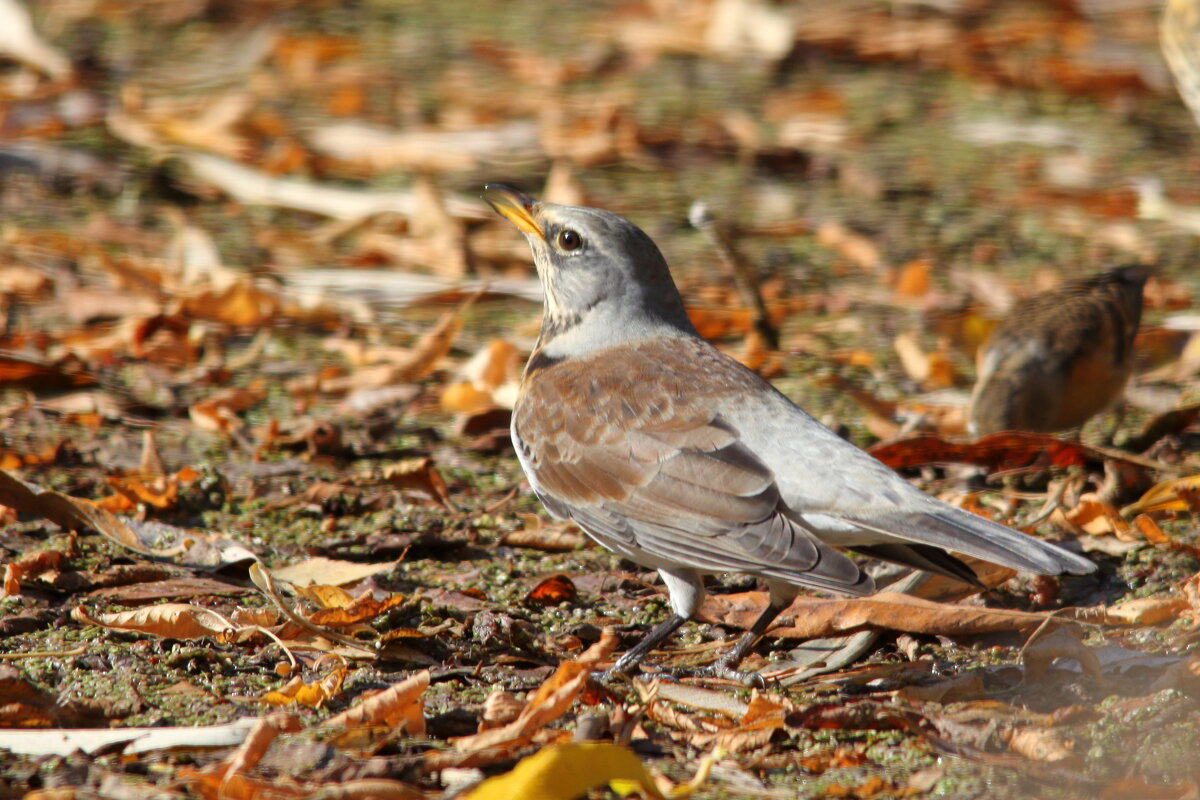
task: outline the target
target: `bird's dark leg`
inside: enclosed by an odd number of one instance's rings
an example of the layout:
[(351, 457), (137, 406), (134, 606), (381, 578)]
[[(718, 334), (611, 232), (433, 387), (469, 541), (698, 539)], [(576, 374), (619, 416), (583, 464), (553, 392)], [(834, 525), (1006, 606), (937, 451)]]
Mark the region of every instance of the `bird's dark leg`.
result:
[(765, 686), (765, 681), (759, 673), (738, 671), (736, 667), (752, 649), (778, 615), (790, 605), (791, 597), (784, 601), (770, 602), (748, 630), (737, 642), (734, 646), (708, 667), (695, 671), (697, 675), (716, 677), (736, 681), (750, 685)]
[(669, 617), (657, 626), (640, 642), (620, 657), (613, 667), (597, 676), (601, 681), (607, 681), (617, 675), (630, 675), (636, 672), (646, 654), (675, 632), (679, 627), (696, 613), (704, 596), (704, 588), (700, 574), (691, 569), (680, 567), (659, 567), (658, 571), (666, 587), (673, 612)]
[(663, 641), (670, 636), (688, 619), (677, 613), (673, 613), (657, 626), (635, 646), (623, 654), (611, 668), (597, 676), (599, 680), (607, 682), (617, 675), (631, 675), (637, 671), (643, 658)]

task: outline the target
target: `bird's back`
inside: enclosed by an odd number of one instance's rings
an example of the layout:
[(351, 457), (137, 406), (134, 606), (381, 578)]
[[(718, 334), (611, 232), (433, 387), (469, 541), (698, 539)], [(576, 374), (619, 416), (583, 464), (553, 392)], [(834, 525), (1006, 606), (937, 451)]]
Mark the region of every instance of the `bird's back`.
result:
[(977, 381), (971, 400), (969, 416), (971, 432), (978, 435), (1004, 430), (1054, 432), (1076, 427), (1112, 403), (1121, 392), (1131, 372), (1133, 343), (1140, 322), (1143, 287), (1147, 277), (1146, 267), (1122, 267), (1099, 275), (1067, 283), (1058, 289), (1031, 297), (998, 324), (979, 352)]

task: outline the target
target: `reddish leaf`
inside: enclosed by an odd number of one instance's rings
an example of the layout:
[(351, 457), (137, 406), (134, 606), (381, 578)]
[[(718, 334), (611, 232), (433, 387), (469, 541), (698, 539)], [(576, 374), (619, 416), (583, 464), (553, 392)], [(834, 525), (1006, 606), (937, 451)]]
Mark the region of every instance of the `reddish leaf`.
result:
[(573, 602), (577, 596), (577, 590), (575, 585), (567, 575), (553, 575), (543, 580), (526, 595), (526, 601), (539, 605), (552, 606), (565, 602)]
[(953, 463), (973, 464), (995, 470), (1017, 469), (1031, 466), (1058, 467), (1080, 466), (1102, 460), (1101, 455), (1086, 445), (1047, 434), (1012, 431), (990, 434), (972, 442), (950, 442), (936, 436), (918, 436), (898, 441), (884, 443), (868, 449), (869, 453), (893, 469), (899, 469), (936, 464)]

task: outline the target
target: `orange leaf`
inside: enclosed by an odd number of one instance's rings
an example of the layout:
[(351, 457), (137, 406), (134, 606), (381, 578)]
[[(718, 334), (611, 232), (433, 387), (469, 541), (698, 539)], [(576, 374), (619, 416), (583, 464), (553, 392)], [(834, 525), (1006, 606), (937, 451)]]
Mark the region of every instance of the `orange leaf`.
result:
[(353, 728), (381, 724), (393, 727), (403, 723), (411, 735), (424, 736), (424, 723), (421, 697), (429, 686), (430, 674), (427, 669), (377, 694), (373, 695), (339, 714), (326, 720), (324, 726), (332, 728)]
[(526, 600), (537, 605), (552, 606), (565, 602), (573, 602), (577, 596), (577, 588), (570, 578), (564, 575), (553, 575), (543, 580), (526, 595)]

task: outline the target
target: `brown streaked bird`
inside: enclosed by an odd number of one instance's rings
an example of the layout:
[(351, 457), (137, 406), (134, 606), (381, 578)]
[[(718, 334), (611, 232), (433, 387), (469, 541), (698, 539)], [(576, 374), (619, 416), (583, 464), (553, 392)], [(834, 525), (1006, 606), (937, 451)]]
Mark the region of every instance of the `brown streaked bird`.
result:
[(602, 545), (639, 564), (658, 570), (667, 588), (672, 614), (618, 660), (606, 676), (636, 672), (643, 657), (697, 612), (704, 595), (702, 575), (729, 571), (762, 577), (770, 590), (768, 607), (738, 642), (705, 673), (747, 680), (735, 667), (802, 587), (854, 596), (874, 592), (873, 579), (836, 547), (847, 549), (975, 583), (974, 573), (949, 550), (1038, 574), (1086, 573), (1095, 569), (1089, 560), (934, 499), (806, 414), (759, 376), (698, 337), (661, 253), (645, 232), (615, 214), (599, 209), (540, 203), (506, 186), (488, 185), (484, 199), (525, 234), (546, 294), (540, 337), (526, 367), (512, 421), (512, 440), (531, 486), (553, 516), (572, 520)]
[(1139, 265), (1122, 267), (1094, 276), (1068, 282), (1056, 289), (1028, 298), (999, 323), (977, 353), (977, 377), (968, 412), (968, 431), (975, 436), (1006, 430), (1019, 430), (1052, 433), (1076, 428), (1113, 403), (1123, 392), (1134, 364), (1133, 344), (1140, 322), (1144, 285), (1151, 269)]

